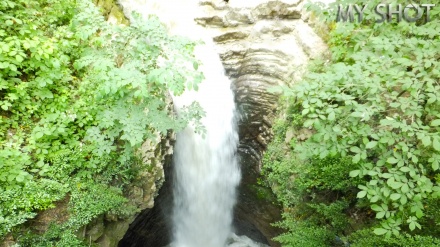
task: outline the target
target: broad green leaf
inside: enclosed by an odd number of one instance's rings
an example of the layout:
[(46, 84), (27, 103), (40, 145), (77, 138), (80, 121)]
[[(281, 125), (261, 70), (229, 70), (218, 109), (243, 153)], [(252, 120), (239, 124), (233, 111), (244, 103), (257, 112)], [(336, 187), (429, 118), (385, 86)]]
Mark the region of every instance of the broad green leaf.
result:
[(425, 136), (422, 138), (422, 142), (425, 147), (429, 146), (430, 144), (431, 146), (431, 137), (429, 136)]
[(440, 119), (435, 119), (437, 120), (433, 120), (430, 125), (433, 126), (440, 126)]
[(409, 227), (409, 228), (412, 232), (415, 228), (415, 222), (410, 222)]
[(408, 184), (403, 184), (401, 188), (402, 193), (407, 193), (409, 191), (409, 187)]
[(309, 108), (306, 108), (302, 110), (302, 115), (307, 115), (305, 114), (309, 113)]
[(352, 160), (353, 160), (353, 163), (358, 163), (359, 162), (361, 157), (359, 153), (355, 155)]
[(360, 170), (354, 170), (350, 172), (349, 175), (351, 177), (355, 177), (359, 176), (360, 172)]
[(388, 230), (381, 228), (375, 228), (374, 231), (375, 234), (378, 235), (383, 235), (387, 233), (388, 231)]
[(383, 208), (376, 204), (372, 204), (371, 207), (371, 209), (377, 212), (382, 211), (384, 211)]
[(45, 134), (43, 132), (37, 132), (35, 135), (35, 136), (38, 140), (40, 138)]
[(433, 147), (436, 151), (440, 151), (440, 143), (439, 138), (433, 138)]
[(377, 145), (377, 141), (370, 141), (370, 142), (366, 144), (366, 148), (369, 149), (373, 148)]
[(400, 199), (400, 203), (403, 205), (405, 205), (406, 204), (408, 200), (407, 201), (408, 198), (406, 197), (408, 196), (402, 195)]
[(335, 120), (335, 112), (333, 111), (331, 112), (330, 112), (328, 116), (328, 120), (332, 121)]
[(418, 209), (417, 211), (416, 209), (416, 214), (417, 218), (420, 218), (418, 219), (422, 218), (424, 214), (422, 210)]
[(358, 191), (357, 198), (364, 198), (366, 196), (367, 192), (365, 191), (360, 191), (359, 193)]
[(350, 149), (350, 151), (354, 152), (355, 153), (360, 153), (361, 151), (361, 149), (360, 148), (356, 146), (352, 146)]
[(374, 186), (377, 185), (378, 181), (379, 180), (377, 180), (373, 179), (375, 180), (370, 180), (369, 184)]
[(376, 216), (377, 219), (380, 219), (384, 217), (386, 212), (385, 211), (381, 211), (377, 213)]
[(380, 198), (378, 195), (376, 195), (374, 196), (370, 199), (371, 204), (372, 203), (373, 203), (377, 202)]
[(16, 181), (20, 183), (24, 181), (25, 179), (26, 178), (22, 175), (18, 175), (15, 179), (16, 179)]
[(23, 57), (19, 55), (16, 55), (15, 58), (18, 63), (21, 63), (23, 61)]
[(390, 199), (395, 201), (401, 198), (401, 194), (397, 193), (394, 193), (390, 195)]
[(434, 160), (431, 165), (432, 165), (432, 169), (435, 171), (439, 169), (439, 161), (438, 160)]
[(9, 64), (9, 69), (15, 72), (17, 71), (17, 66), (14, 64)]
[(387, 160), (387, 163), (394, 164), (398, 163), (399, 160), (393, 157), (389, 157)]
[(402, 185), (402, 183), (397, 181), (395, 181), (394, 177), (392, 177), (388, 179), (387, 182), (387, 183), (391, 188), (396, 189), (400, 188)]
[(409, 169), (411, 168), (404, 166), (399, 169), (399, 170), (403, 172), (408, 172), (411, 170)]

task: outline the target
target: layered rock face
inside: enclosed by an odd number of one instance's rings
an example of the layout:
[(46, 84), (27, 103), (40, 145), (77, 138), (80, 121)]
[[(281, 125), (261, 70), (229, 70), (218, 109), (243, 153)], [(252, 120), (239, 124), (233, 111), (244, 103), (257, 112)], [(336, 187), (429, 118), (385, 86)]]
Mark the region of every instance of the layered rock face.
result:
[[(164, 170), (169, 166), (173, 149), (174, 134), (166, 136), (160, 136), (159, 134), (155, 140), (149, 140), (145, 141), (139, 151), (143, 162), (144, 167), (149, 168), (139, 173), (133, 184), (128, 189), (126, 194), (130, 205), (144, 212), (149, 212), (156, 204), (155, 198), (157, 195), (165, 180)], [(82, 238), (92, 241), (103, 247), (109, 247), (118, 246), (119, 241), (123, 238), (133, 221), (141, 219), (138, 215), (121, 218), (115, 215), (106, 214), (99, 217), (93, 221), (82, 230)], [(153, 219), (146, 222), (153, 222)]]
[(206, 16), (196, 18), (197, 22), (206, 28), (206, 31), (211, 33), (216, 43), (227, 74), (232, 80), (236, 97), (236, 101), (241, 113), (240, 126), (240, 152), (246, 156), (245, 166), (251, 165), (258, 174), (261, 162), (262, 154), (272, 137), (271, 128), (275, 116), (278, 100), (278, 95), (267, 92), (269, 87), (279, 85), (289, 85), (300, 79), (309, 60), (319, 56), (326, 51), (326, 46), (308, 24), (303, 11), (303, 0), (293, 0), (269, 1), (266, 0), (249, 1), (230, 0), (228, 4), (223, 1), (208, 1), (202, 2), (202, 7)]

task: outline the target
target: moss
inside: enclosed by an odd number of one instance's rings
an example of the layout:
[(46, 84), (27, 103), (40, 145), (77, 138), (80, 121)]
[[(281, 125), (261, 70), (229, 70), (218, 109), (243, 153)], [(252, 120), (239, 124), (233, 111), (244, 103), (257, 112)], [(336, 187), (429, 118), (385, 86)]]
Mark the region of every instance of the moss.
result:
[(128, 20), (125, 16), (121, 9), (116, 5), (114, 5), (111, 10), (108, 16), (109, 20), (110, 18), (114, 18), (116, 21), (116, 23), (125, 24), (125, 25), (129, 25), (129, 21)]
[(268, 188), (264, 186), (253, 184), (254, 185), (249, 185), (249, 189), (251, 190), (258, 200), (264, 201), (272, 203), (277, 203), (277, 201), (275, 197), (270, 188)]
[(94, 0), (94, 3), (101, 9), (102, 13), (107, 19), (108, 20), (116, 20), (115, 23), (129, 25), (129, 21), (125, 16), (121, 8), (116, 2), (115, 0)]

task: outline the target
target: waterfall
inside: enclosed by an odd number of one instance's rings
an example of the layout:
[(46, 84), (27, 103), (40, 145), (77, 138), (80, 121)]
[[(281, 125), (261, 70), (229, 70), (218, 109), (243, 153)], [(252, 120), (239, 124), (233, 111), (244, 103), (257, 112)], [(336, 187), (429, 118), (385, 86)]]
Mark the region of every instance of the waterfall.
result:
[(194, 133), (194, 129), (190, 126), (178, 134), (175, 147), (174, 160), (175, 177), (174, 186), (174, 208), (173, 212), (174, 242), (174, 247), (224, 247), (228, 238), (231, 234), (232, 211), (235, 201), (235, 191), (240, 179), (240, 173), (235, 155), (238, 139), (234, 118), (235, 107), (229, 79), (225, 76), (221, 62), (210, 41), (196, 48), (196, 56), (202, 63), (201, 69), (205, 75), (205, 79), (197, 92), (186, 92), (181, 96), (173, 98), (177, 108), (183, 106), (182, 102), (197, 101), (206, 112), (206, 116), (201, 120), (206, 129), (205, 137)]

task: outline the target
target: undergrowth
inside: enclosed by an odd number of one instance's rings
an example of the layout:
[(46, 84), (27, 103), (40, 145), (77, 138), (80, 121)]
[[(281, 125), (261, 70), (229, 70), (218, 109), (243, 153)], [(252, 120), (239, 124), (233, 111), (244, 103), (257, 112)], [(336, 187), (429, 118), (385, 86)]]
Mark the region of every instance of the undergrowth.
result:
[[(284, 207), (283, 221), (276, 224), (286, 229), (286, 233), (275, 238), (285, 246), (439, 246), (438, 216), (440, 144), (440, 75), (439, 71), (440, 45), (440, 21), (438, 8), (430, 10), (431, 22), (426, 22), (424, 17), (416, 22), (374, 22), (377, 15), (373, 12), (365, 11), (363, 23), (347, 22), (335, 23), (338, 4), (363, 4), (360, 0), (337, 1), (327, 9), (309, 5), (328, 26), (329, 32), (326, 38), (332, 57), (327, 61), (314, 61), (304, 79), (290, 87), (280, 87), (276, 89), (283, 93), (288, 104), (287, 118), (279, 120), (275, 128), (275, 137), (264, 158), (264, 172), (267, 185), (271, 187)], [(373, 7), (378, 1), (367, 3)]]

